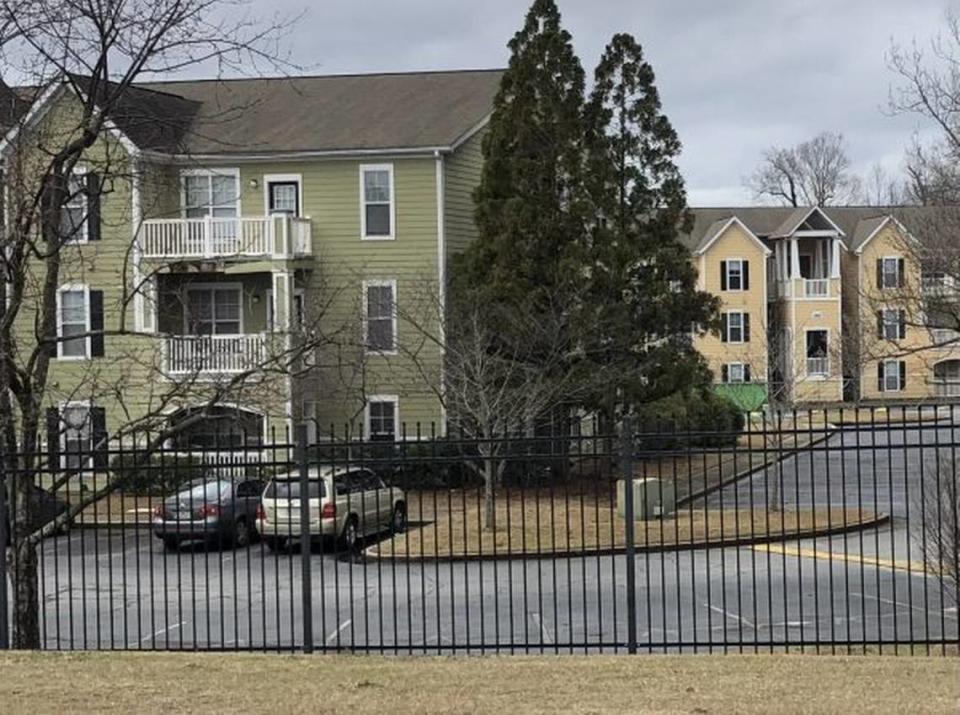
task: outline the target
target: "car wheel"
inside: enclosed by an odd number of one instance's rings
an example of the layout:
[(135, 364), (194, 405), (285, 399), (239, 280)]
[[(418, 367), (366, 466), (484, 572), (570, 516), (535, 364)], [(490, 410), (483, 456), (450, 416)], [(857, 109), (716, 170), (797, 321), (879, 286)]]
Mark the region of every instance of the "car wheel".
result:
[(404, 532), (406, 524), (406, 510), (404, 505), (402, 502), (398, 502), (394, 508), (390, 524), (390, 529), (393, 534), (399, 534)]
[(180, 540), (176, 537), (167, 536), (162, 539), (164, 547), (168, 550), (173, 551), (179, 549), (180, 544)]
[(251, 538), (251, 529), (246, 520), (244, 519), (239, 519), (234, 523), (233, 538), (233, 543), (235, 547), (242, 548), (246, 547), (250, 544)]
[(282, 538), (270, 537), (265, 537), (264, 542), (269, 549), (273, 552), (279, 552), (285, 549), (286, 545), (286, 540)]
[(349, 516), (345, 524), (341, 537), (341, 544), (344, 549), (349, 552), (354, 552), (358, 546), (359, 540), (359, 535), (358, 524), (356, 516)]

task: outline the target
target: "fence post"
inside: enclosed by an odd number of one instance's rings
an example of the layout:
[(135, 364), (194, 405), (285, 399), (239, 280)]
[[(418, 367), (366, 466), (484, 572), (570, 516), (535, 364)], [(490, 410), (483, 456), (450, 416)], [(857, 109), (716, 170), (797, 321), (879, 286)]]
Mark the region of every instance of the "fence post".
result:
[(621, 470), (624, 487), (624, 503), (627, 606), (627, 637), (628, 653), (637, 654), (636, 588), (636, 578), (634, 518), (635, 511), (633, 485), (634, 455), (634, 435), (632, 418), (625, 417), (622, 424), (621, 437)]
[(8, 478), (3, 451), (0, 449), (0, 650), (9, 650), (9, 621), (7, 550), (9, 538), (8, 530), (9, 518), (9, 509), (7, 497)]
[(312, 603), (311, 550), (309, 480), (309, 470), (307, 458), (306, 432), (298, 429), (296, 437), (299, 466), (300, 505), (300, 543), (301, 559), (303, 652), (309, 654), (313, 652)]

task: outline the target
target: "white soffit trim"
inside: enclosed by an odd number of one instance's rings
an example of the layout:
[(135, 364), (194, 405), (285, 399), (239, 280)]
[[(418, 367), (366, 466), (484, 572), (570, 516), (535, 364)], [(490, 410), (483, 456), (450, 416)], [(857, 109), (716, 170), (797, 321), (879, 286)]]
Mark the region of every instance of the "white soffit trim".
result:
[(751, 239), (763, 250), (764, 255), (768, 256), (773, 252), (735, 215), (729, 218), (709, 239), (705, 245), (696, 252), (699, 256), (705, 254), (716, 241), (734, 224), (738, 225), (746, 234)]

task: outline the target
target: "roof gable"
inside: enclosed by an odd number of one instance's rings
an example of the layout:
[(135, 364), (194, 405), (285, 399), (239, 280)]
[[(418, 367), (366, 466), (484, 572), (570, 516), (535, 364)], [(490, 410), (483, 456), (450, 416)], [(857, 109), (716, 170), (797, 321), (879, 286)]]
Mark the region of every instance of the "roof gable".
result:
[(741, 228), (745, 234), (751, 241), (755, 242), (765, 255), (769, 255), (772, 251), (736, 216), (731, 216), (726, 219), (720, 219), (713, 222), (701, 240), (695, 251), (696, 254), (702, 255), (709, 251), (712, 246), (733, 226), (737, 226)]

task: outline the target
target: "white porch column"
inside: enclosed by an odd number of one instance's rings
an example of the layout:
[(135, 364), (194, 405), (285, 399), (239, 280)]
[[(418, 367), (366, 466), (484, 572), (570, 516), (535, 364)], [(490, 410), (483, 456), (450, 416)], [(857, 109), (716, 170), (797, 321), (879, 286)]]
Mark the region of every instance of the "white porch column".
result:
[(799, 242), (797, 237), (793, 235), (790, 239), (791, 266), (790, 277), (792, 279), (800, 278), (801, 276), (799, 256)]
[(272, 274), (273, 304), (273, 324), (275, 332), (287, 334), (291, 332), (293, 317), (293, 306), (294, 284), (293, 272), (288, 270), (274, 270)]
[(839, 238), (833, 238), (831, 241), (832, 254), (831, 252), (831, 265), (830, 278), (839, 278), (841, 274), (841, 263), (840, 242)]

